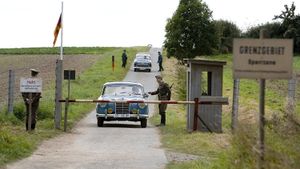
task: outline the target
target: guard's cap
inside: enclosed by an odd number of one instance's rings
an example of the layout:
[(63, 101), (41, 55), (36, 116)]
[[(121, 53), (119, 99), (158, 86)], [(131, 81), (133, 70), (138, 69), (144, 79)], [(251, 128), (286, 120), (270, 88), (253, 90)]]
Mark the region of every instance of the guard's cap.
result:
[(161, 79), (162, 81), (162, 76), (160, 75), (156, 75), (155, 78), (157, 79)]
[(39, 73), (39, 71), (35, 69), (30, 69), (30, 71), (35, 73)]

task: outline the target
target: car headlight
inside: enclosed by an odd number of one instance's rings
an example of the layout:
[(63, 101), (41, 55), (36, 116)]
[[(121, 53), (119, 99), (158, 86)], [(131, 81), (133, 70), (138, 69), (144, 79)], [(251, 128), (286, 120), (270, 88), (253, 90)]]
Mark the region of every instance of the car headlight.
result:
[(137, 114), (138, 112), (138, 110), (137, 109), (133, 109), (131, 110), (133, 114)]
[(107, 113), (111, 114), (113, 111), (113, 109), (112, 108), (108, 108)]
[(101, 102), (99, 104), (101, 108), (102, 106), (102, 108), (106, 107), (107, 103), (103, 103)]
[(139, 108), (143, 109), (144, 108), (146, 107), (146, 104), (144, 103), (138, 103)]

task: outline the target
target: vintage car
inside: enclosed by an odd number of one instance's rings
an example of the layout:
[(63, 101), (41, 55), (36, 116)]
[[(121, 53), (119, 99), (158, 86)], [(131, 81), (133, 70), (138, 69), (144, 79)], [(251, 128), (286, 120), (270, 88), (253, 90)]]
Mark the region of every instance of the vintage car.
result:
[[(115, 120), (122, 121), (140, 121), (142, 129), (147, 127), (147, 118), (149, 117), (148, 113), (149, 113), (148, 105), (142, 102), (149, 96), (144, 91), (143, 85), (139, 83), (127, 82), (109, 82), (104, 84), (101, 95), (98, 99), (104, 101), (97, 103), (96, 107), (96, 111), (97, 123), (98, 127), (102, 127), (105, 121), (111, 121)], [(133, 102), (135, 101), (140, 103)]]
[(151, 58), (150, 54), (146, 53), (140, 53), (136, 54), (136, 56), (134, 60), (134, 71), (143, 70), (150, 72), (151, 72), (152, 64)]

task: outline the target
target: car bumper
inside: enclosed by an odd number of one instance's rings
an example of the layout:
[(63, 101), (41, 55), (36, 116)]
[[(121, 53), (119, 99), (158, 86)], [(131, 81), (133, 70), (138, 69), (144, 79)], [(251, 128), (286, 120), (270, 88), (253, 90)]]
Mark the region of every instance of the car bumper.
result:
[(108, 120), (132, 120), (136, 121), (140, 119), (144, 119), (149, 117), (149, 115), (147, 114), (98, 114), (97, 112), (96, 117), (99, 118), (104, 118)]
[(151, 71), (151, 67), (144, 67), (138, 66), (134, 66), (134, 69), (145, 70), (149, 70), (150, 69)]

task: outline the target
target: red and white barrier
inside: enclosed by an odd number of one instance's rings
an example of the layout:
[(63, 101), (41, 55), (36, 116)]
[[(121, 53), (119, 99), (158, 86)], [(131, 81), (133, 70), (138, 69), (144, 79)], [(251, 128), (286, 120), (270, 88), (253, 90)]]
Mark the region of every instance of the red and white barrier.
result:
[[(67, 100), (59, 100), (59, 102), (66, 102), (68, 101), (70, 103), (140, 103), (157, 104), (194, 104), (196, 103), (195, 99), (194, 101), (184, 101), (166, 100), (99, 100), (81, 99), (71, 99)], [(228, 104), (228, 98), (220, 97), (200, 97), (198, 100), (198, 104)]]

